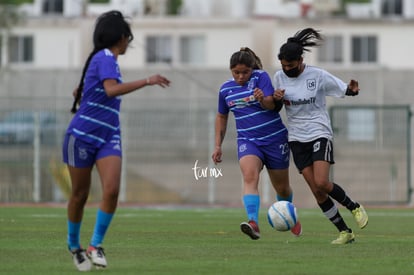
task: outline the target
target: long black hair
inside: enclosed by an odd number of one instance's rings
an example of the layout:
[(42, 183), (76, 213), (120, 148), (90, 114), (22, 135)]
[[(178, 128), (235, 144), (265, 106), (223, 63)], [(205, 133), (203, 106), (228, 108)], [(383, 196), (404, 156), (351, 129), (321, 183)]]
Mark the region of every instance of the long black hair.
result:
[(89, 55), (87, 59), (83, 68), (82, 73), (79, 84), (76, 90), (76, 94), (71, 110), (72, 113), (76, 113), (78, 104), (79, 104), (83, 90), (85, 74), (92, 58), (96, 53), (103, 49), (112, 47), (122, 39), (124, 38), (128, 38), (130, 43), (133, 39), (133, 35), (129, 23), (125, 19), (121, 12), (115, 10), (104, 13), (97, 18), (93, 35), (93, 43), (94, 47), (93, 50)]
[(320, 44), (319, 42), (323, 40), (322, 36), (320, 35), (320, 31), (317, 31), (312, 28), (307, 28), (297, 32), (293, 37), (288, 38), (286, 43), (281, 46), (278, 56), (279, 61), (280, 60), (292, 61), (299, 60), (302, 56), (305, 51), (311, 51), (307, 47), (319, 46)]
[(250, 68), (255, 69), (261, 69), (263, 68), (262, 63), (260, 59), (250, 48), (246, 47), (242, 47), (238, 52), (233, 53), (230, 59), (230, 69), (234, 68), (236, 65), (241, 64), (245, 65)]

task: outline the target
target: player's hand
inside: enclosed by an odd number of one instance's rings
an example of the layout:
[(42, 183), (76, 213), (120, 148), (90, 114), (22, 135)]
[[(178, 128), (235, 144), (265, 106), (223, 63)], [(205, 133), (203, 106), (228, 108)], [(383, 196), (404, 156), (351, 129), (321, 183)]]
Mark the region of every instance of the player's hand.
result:
[(274, 91), (273, 98), (274, 100), (279, 101), (283, 100), (285, 93), (285, 89), (277, 89)]
[(262, 102), (264, 98), (264, 94), (262, 90), (259, 88), (255, 88), (253, 94), (253, 95), (257, 101)]
[(221, 147), (217, 146), (216, 147), (212, 155), (212, 159), (215, 164), (222, 162), (222, 151)]
[(351, 79), (348, 85), (345, 95), (350, 96), (354, 96), (358, 95), (360, 90), (359, 87), (358, 81)]
[(355, 92), (359, 91), (359, 86), (358, 81), (357, 81), (353, 79), (351, 79), (349, 84), (348, 86), (351, 90)]
[(157, 75), (153, 75), (147, 78), (147, 81), (148, 85), (158, 85), (164, 88), (168, 86), (169, 86), (170, 82), (170, 80), (169, 80), (163, 76), (156, 74)]

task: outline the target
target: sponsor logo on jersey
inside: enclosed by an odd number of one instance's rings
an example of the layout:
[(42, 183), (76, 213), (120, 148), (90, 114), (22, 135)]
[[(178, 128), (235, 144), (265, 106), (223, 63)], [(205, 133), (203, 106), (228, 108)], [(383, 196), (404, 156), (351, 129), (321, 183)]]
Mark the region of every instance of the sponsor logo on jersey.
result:
[(234, 100), (229, 101), (228, 105), (230, 106), (228, 107), (242, 108), (250, 105), (250, 103), (256, 101), (255, 97), (252, 95), (250, 95), (250, 96)]
[(307, 87), (307, 89), (310, 90), (315, 90), (316, 88), (316, 80), (314, 79), (309, 79), (306, 81)]
[(299, 105), (314, 104), (316, 101), (316, 97), (309, 97), (311, 98), (307, 98), (296, 100), (284, 100), (284, 104), (287, 106), (295, 106)]

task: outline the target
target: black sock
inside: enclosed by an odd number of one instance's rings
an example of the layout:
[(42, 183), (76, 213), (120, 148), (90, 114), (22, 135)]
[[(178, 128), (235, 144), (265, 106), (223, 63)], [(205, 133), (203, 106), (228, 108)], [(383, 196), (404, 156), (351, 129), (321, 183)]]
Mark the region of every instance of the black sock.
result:
[(324, 202), (320, 204), (318, 204), (324, 214), (336, 227), (340, 232), (343, 231), (352, 232), (352, 231), (346, 224), (339, 212), (336, 206), (332, 200), (332, 199), (328, 197), (328, 199)]
[(340, 186), (335, 183), (333, 183), (333, 188), (329, 195), (331, 197), (337, 201), (342, 205), (346, 207), (347, 209), (351, 211), (359, 207), (359, 204), (353, 201), (347, 196), (345, 192)]

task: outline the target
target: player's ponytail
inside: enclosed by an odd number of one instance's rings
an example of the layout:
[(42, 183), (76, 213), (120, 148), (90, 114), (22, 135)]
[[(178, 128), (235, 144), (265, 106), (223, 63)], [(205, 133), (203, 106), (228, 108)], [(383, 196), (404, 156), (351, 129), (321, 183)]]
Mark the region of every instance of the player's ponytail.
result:
[(72, 113), (76, 113), (77, 111), (78, 106), (80, 103), (81, 98), (84, 84), (84, 80), (87, 69), (94, 54), (96, 54), (99, 50), (100, 49), (95, 49), (88, 57), (87, 61), (86, 61), (83, 69), (81, 78), (77, 88), (73, 104), (71, 110)]
[(254, 60), (254, 64), (253, 69), (263, 69), (263, 67), (262, 63), (260, 59), (254, 52), (254, 51), (247, 47), (243, 47), (240, 50), (248, 53), (252, 56)]
[(319, 31), (317, 31), (312, 28), (307, 28), (297, 32), (293, 37), (288, 38), (286, 43), (281, 46), (278, 56), (278, 60), (285, 60), (290, 61), (299, 60), (302, 56), (304, 51), (310, 51), (309, 47), (320, 46), (319, 42), (323, 40), (322, 36), (321, 36)]
[(255, 69), (262, 69), (263, 67), (262, 63), (260, 59), (250, 48), (246, 47), (242, 47), (241, 49), (240, 47), (240, 51), (236, 52), (231, 56), (230, 61), (230, 69), (234, 67), (239, 64), (241, 64), (245, 65), (250, 68)]

